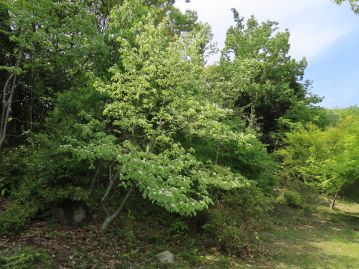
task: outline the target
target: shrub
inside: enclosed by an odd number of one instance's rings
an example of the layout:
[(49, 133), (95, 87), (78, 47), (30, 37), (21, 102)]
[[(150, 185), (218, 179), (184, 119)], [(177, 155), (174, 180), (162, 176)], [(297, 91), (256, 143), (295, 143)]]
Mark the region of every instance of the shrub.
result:
[(262, 230), (268, 223), (268, 212), (273, 208), (273, 200), (270, 196), (266, 196), (260, 189), (253, 187), (248, 188), (219, 198), (215, 206), (208, 214), (208, 221), (203, 227), (207, 239), (209, 244), (218, 248), (226, 253), (246, 256), (250, 256), (257, 252), (260, 240), (260, 234)]
[(35, 216), (38, 212), (38, 207), (34, 204), (30, 203), (24, 204), (15, 203), (11, 203), (6, 209), (0, 216), (0, 234), (6, 234), (13, 233), (18, 231)]
[(300, 193), (292, 190), (285, 189), (283, 194), (287, 204), (288, 205), (295, 208), (301, 208), (304, 206), (304, 202), (302, 197)]
[(25, 170), (27, 166), (27, 157), (29, 153), (29, 148), (24, 146), (16, 147), (2, 150), (0, 154), (0, 196), (8, 196), (12, 194), (14, 190), (18, 187), (23, 177)]

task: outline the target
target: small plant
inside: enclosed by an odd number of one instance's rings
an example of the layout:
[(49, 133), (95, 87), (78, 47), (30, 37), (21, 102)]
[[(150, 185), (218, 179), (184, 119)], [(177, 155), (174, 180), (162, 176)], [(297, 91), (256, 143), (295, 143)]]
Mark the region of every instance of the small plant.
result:
[(192, 266), (199, 266), (202, 260), (202, 258), (198, 253), (198, 249), (194, 248), (188, 248), (181, 253), (181, 257), (188, 263)]
[(188, 230), (188, 226), (187, 223), (182, 220), (178, 219), (179, 220), (176, 220), (171, 224), (170, 229), (171, 234), (175, 235), (179, 235), (184, 233)]
[(47, 268), (51, 268), (51, 260), (49, 256), (46, 252), (39, 250), (35, 250), (31, 248), (23, 248), (14, 254), (6, 255), (0, 255), (0, 268), (9, 269), (24, 269)]

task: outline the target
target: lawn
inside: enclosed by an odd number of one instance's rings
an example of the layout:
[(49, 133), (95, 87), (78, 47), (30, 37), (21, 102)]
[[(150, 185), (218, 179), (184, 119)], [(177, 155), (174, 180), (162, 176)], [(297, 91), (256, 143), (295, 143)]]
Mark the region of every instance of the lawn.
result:
[(255, 261), (247, 264), (238, 264), (235, 268), (282, 268), (295, 269), (293, 268), (339, 269), (350, 268), (354, 269), (359, 268), (359, 204), (353, 204), (341, 202), (337, 205), (337, 209), (331, 210), (323, 206), (314, 211), (303, 211), (286, 208), (279, 213), (281, 215), (271, 231), (267, 233), (264, 239), (267, 254)]

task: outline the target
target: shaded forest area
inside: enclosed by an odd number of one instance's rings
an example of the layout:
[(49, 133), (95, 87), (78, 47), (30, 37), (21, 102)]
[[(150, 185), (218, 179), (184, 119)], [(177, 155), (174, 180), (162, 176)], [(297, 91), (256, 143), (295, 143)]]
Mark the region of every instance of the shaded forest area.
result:
[[(321, 98), (311, 93), (311, 83), (303, 79), (307, 63), (305, 59), (297, 60), (290, 56), (289, 32), (278, 31), (278, 22), (259, 22), (253, 17), (245, 19), (233, 8), (234, 25), (227, 30), (225, 46), (220, 52), (212, 42), (210, 26), (199, 21), (194, 11), (180, 12), (171, 0), (106, 0), (100, 1), (0, 0), (0, 112), (0, 268), (355, 268), (359, 266), (358, 226), (359, 220), (359, 108), (327, 109), (320, 106)], [(220, 62), (209, 64), (207, 60), (212, 53), (220, 53)], [(174, 259), (162, 260), (158, 254), (164, 251), (173, 252)], [(350, 1), (353, 11), (358, 12), (358, 2)]]

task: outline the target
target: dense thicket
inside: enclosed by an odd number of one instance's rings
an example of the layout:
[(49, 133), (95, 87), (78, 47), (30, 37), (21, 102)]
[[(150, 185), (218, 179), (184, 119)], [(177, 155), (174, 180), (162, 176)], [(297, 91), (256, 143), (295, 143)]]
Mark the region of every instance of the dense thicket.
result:
[[(0, 2), (0, 84), (1, 88), (0, 169), (0, 193), (12, 201), (0, 217), (0, 233), (16, 230), (35, 217), (46, 216), (49, 208), (66, 200), (86, 202), (94, 211), (109, 205), (110, 215), (101, 214), (104, 231), (123, 208), (124, 204), (132, 193), (177, 216), (194, 216), (203, 211), (208, 218), (205, 226), (212, 239), (228, 249), (246, 245), (242, 240), (249, 241), (256, 237), (267, 212), (271, 209), (279, 176), (281, 182), (296, 180), (313, 185), (330, 196), (339, 192), (347, 185), (355, 183), (359, 176), (357, 169), (358, 152), (352, 149), (358, 144), (358, 109), (329, 112), (317, 105), (321, 100), (309, 92), (309, 83), (302, 80), (307, 61), (292, 59), (289, 54), (289, 32), (279, 32), (275, 22), (260, 23), (253, 17), (245, 21), (234, 9), (234, 25), (227, 32), (226, 42), (219, 64), (206, 65), (206, 56), (213, 50), (209, 25), (198, 22), (195, 12), (182, 13), (173, 6), (173, 1), (160, 0), (76, 1), (62, 1), (44, 0), (32, 2), (17, 0)], [(270, 153), (279, 149), (280, 166), (273, 159)], [(223, 234), (214, 233), (219, 228)]]

